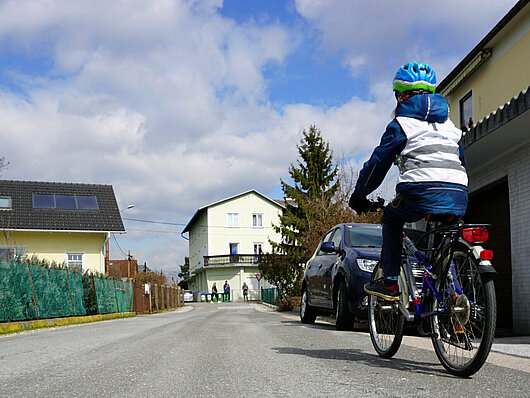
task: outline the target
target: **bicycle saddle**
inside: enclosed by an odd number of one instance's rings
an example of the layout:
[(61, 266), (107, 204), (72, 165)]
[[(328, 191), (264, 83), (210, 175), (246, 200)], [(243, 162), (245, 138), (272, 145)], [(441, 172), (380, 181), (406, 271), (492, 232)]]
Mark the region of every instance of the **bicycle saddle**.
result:
[(458, 223), (460, 219), (460, 217), (452, 214), (428, 214), (425, 218), (427, 221), (440, 223), (444, 225), (450, 225)]

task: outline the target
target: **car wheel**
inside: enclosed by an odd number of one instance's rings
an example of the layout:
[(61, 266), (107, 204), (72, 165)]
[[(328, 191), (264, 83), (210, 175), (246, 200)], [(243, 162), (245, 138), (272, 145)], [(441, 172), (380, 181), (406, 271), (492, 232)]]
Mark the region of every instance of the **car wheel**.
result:
[(308, 298), (308, 294), (307, 287), (304, 287), (302, 293), (301, 301), (300, 306), (300, 318), (302, 323), (309, 324), (313, 324), (316, 319), (316, 311), (309, 305)]
[(346, 285), (344, 281), (340, 281), (337, 293), (336, 306), (336, 330), (352, 330), (354, 323), (354, 317), (349, 311), (348, 307), (347, 294), (347, 290)]

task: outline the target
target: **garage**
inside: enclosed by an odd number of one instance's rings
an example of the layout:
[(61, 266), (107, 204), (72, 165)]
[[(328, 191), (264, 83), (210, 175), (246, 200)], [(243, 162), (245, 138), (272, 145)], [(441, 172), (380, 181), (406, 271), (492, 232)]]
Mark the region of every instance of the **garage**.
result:
[(470, 194), (467, 212), (464, 219), (466, 223), (483, 223), (490, 224), (489, 233), (489, 239), (484, 246), (488, 249), (493, 250), (494, 256), (493, 264), (497, 272), (494, 279), (497, 301), (497, 327), (499, 331), (512, 329), (513, 325), (512, 310), (512, 285), (510, 219), (509, 194), (508, 180), (504, 178), (491, 184), (484, 188)]

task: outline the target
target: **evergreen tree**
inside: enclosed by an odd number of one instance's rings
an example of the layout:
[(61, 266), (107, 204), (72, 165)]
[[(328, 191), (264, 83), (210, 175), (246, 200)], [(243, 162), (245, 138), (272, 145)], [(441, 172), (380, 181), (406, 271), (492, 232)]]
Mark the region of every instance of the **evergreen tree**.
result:
[(178, 272), (178, 277), (181, 278), (188, 279), (189, 277), (189, 257), (185, 255), (185, 259), (184, 264), (180, 265), (179, 264), (180, 270), (179, 274)]
[(329, 208), (333, 197), (338, 188), (337, 170), (333, 163), (333, 156), (328, 143), (323, 140), (320, 129), (311, 124), (308, 131), (304, 130), (300, 143), (297, 147), (299, 154), (297, 165), (291, 164), (289, 168), (289, 173), (294, 183), (292, 186), (281, 179), (282, 189), (284, 193), (286, 210), (284, 215), (280, 217), (280, 225), (273, 228), (283, 237), (282, 242), (271, 242), (274, 250), (286, 255), (303, 263), (309, 258), (312, 247), (303, 247), (303, 236), (312, 220), (316, 219), (318, 209)]
[(337, 179), (337, 170), (333, 163), (332, 153), (327, 142), (323, 140), (321, 132), (315, 125), (311, 125), (308, 131), (304, 130), (300, 143), (297, 147), (299, 154), (297, 165), (291, 164), (289, 168), (289, 173), (294, 183), (292, 186), (281, 180), (286, 210), (280, 218), (280, 224), (272, 226), (282, 237), (281, 243), (270, 241), (273, 249), (272, 253), (265, 254), (261, 260), (259, 267), (263, 277), (278, 287), (282, 295), (289, 300), (289, 296), (297, 295), (299, 288), (299, 283), (303, 275), (303, 265), (310, 257), (315, 248), (303, 243), (308, 241), (305, 237), (309, 228), (313, 225), (315, 220), (325, 218), (334, 207), (332, 200), (339, 186)]

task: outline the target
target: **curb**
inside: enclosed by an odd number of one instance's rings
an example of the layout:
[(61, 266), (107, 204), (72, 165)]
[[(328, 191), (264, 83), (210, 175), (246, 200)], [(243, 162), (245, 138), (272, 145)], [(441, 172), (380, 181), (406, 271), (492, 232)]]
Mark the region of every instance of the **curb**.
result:
[(259, 304), (261, 304), (276, 311), (278, 311), (279, 307), (275, 305), (264, 302), (259, 302)]
[(40, 320), (25, 321), (9, 322), (0, 324), (0, 334), (14, 333), (26, 330), (30, 330), (42, 328), (47, 328), (59, 326), (71, 325), (88, 323), (107, 320), (132, 317), (137, 315), (133, 312), (125, 312), (123, 313), (116, 313), (100, 315), (78, 316), (63, 318), (44, 319)]

